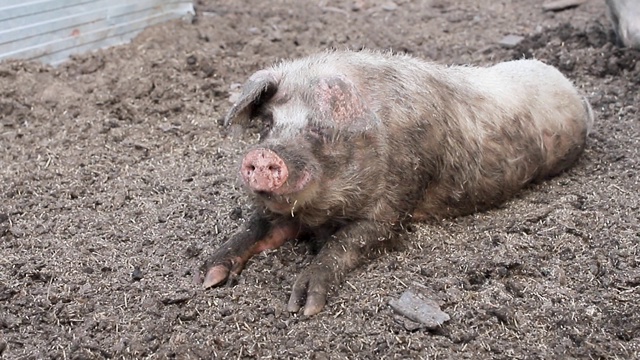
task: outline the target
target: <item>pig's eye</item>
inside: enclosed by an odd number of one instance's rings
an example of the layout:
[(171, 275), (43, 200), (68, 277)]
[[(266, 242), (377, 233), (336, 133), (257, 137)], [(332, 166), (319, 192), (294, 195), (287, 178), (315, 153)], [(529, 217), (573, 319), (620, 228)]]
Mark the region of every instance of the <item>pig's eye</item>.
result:
[(268, 112), (265, 111), (258, 113), (254, 120), (256, 125), (260, 131), (261, 136), (266, 136), (271, 130), (273, 126), (273, 116), (271, 112)]
[(318, 137), (322, 136), (323, 133), (321, 127), (317, 126), (311, 126), (308, 130), (309, 134)]
[(316, 125), (312, 125), (307, 128), (307, 132), (310, 137), (320, 139), (326, 139), (330, 137), (331, 132), (329, 128), (324, 126)]

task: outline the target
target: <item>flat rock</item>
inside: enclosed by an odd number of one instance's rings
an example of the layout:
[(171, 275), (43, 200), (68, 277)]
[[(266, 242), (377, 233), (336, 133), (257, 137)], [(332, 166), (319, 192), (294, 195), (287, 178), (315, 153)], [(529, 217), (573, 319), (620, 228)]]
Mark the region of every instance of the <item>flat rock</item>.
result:
[(499, 41), (499, 45), (506, 48), (512, 48), (519, 44), (524, 38), (523, 36), (515, 35), (511, 34), (506, 36)]
[(388, 2), (382, 5), (382, 9), (386, 11), (395, 11), (398, 7), (398, 5), (396, 3), (392, 2)]
[(408, 290), (403, 293), (399, 299), (390, 300), (390, 306), (398, 313), (404, 316), (410, 320), (424, 325), (427, 329), (433, 329), (437, 328), (445, 322), (450, 320), (450, 316), (441, 310), (436, 300), (423, 298), (411, 290)]
[(543, 3), (542, 7), (544, 11), (560, 11), (576, 7), (584, 3), (587, 0), (557, 0), (555, 1), (551, 1)]

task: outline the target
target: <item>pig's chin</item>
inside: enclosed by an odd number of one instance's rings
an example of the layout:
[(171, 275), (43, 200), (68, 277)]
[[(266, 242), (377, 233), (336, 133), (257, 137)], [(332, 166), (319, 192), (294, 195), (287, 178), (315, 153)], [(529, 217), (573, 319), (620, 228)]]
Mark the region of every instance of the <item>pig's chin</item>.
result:
[(261, 200), (267, 209), (274, 213), (286, 215), (284, 214), (294, 214), (297, 204), (296, 202), (289, 199), (285, 199), (285, 201), (276, 201), (275, 199), (263, 198)]
[(299, 191), (285, 194), (264, 194), (266, 193), (255, 194), (258, 200), (263, 203), (266, 208), (273, 212), (278, 214), (295, 216), (296, 213), (302, 210), (307, 203), (312, 200), (317, 192), (318, 186), (317, 182), (311, 181), (306, 184), (304, 188)]

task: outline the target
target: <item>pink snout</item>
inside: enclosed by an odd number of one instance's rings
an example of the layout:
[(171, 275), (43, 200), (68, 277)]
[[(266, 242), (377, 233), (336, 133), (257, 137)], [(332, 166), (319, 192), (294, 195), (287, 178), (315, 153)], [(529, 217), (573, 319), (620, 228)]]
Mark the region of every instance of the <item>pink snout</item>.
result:
[(252, 190), (258, 192), (274, 192), (282, 186), (286, 181), (289, 175), (287, 167), (283, 159), (279, 157), (276, 153), (268, 149), (261, 148), (252, 150), (245, 155), (240, 170), (245, 184)]

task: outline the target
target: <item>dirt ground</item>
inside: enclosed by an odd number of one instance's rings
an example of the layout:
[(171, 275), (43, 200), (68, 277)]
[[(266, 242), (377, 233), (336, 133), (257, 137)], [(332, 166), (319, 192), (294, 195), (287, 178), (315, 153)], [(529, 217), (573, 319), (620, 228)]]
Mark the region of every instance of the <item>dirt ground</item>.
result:
[[(198, 358), (440, 359), (640, 359), (640, 188), (639, 53), (614, 47), (602, 0), (592, 0), (577, 8), (555, 13), (542, 12), (542, 0), (382, 1), (373, 0), (295, 1), (196, 1), (198, 16), (193, 23), (174, 21), (147, 30), (127, 45), (80, 56), (57, 68), (26, 62), (0, 62), (0, 353), (5, 359)], [(235, 286), (204, 290), (193, 283), (195, 270), (247, 217), (250, 207), (235, 179), (235, 161), (254, 138), (248, 135), (239, 140), (224, 139), (219, 122), (230, 106), (229, 98), (252, 72), (279, 59), (303, 56), (326, 48), (365, 48), (405, 52), (443, 63), (484, 65), (521, 57), (535, 57), (560, 68), (590, 100), (598, 119), (581, 162), (561, 176), (531, 187), (501, 208), (432, 225), (417, 225), (404, 249), (381, 256), (349, 275), (342, 287), (331, 293), (325, 310), (312, 318), (286, 312), (285, 306), (296, 275), (313, 259), (306, 244), (294, 242), (254, 258)], [(452, 319), (436, 331), (424, 329), (395, 314), (388, 302), (415, 285), (429, 289)], [(508, 33), (527, 37), (511, 50), (497, 44)]]

